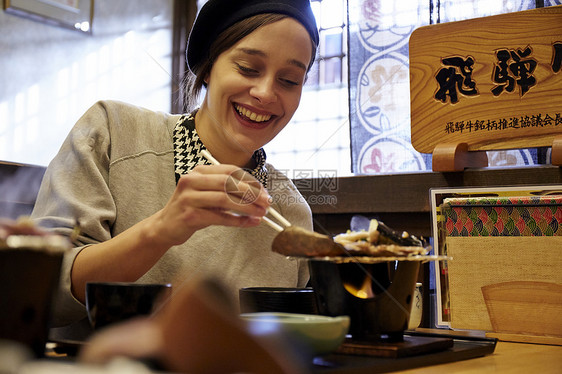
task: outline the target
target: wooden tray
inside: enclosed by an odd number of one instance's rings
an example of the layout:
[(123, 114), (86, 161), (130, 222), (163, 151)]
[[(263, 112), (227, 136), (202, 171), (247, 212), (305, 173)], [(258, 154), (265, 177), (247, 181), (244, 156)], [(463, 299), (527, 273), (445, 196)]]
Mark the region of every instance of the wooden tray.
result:
[(368, 356), (378, 357), (401, 358), (421, 354), (432, 353), (448, 349), (453, 346), (453, 339), (445, 337), (408, 336), (404, 336), (404, 341), (392, 343), (376, 342), (367, 342), (347, 340), (338, 348), (337, 353)]
[(447, 337), (453, 339), (453, 347), (432, 353), (420, 354), (399, 358), (364, 356), (338, 353), (316, 357), (313, 362), (313, 366), (310, 371), (312, 373), (326, 373), (335, 374), (364, 373), (368, 374), (392, 372), (416, 368), (459, 361), (488, 355), (493, 353), (496, 347), (497, 339), (469, 337), (464, 337), (456, 335), (424, 333), (417, 333), (406, 332), (406, 335), (415, 336), (438, 337)]

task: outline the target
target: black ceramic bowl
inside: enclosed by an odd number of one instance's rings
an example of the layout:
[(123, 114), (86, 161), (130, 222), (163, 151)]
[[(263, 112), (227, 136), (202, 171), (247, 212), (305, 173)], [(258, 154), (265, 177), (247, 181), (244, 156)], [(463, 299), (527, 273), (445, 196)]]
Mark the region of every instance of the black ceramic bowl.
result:
[(316, 300), (313, 288), (292, 288), (270, 287), (250, 287), (240, 289), (239, 294), (241, 313), (270, 312), (299, 313), (297, 314), (317, 314)]
[(93, 328), (97, 329), (138, 316), (151, 314), (158, 301), (168, 297), (171, 291), (171, 284), (144, 284), (120, 282), (89, 282), (86, 286), (86, 306), (89, 320)]

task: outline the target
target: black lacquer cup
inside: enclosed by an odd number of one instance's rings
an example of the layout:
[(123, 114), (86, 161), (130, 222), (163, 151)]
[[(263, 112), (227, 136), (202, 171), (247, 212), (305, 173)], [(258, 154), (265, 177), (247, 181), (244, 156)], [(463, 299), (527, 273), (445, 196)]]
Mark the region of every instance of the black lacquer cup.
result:
[(86, 286), (86, 305), (88, 316), (90, 323), (95, 330), (139, 316), (150, 315), (159, 302), (163, 302), (171, 293), (171, 284), (145, 284), (121, 282), (89, 282)]
[(270, 312), (296, 313), (301, 314), (317, 314), (316, 300), (313, 288), (299, 288), (267, 287), (248, 287), (239, 290), (239, 294), (241, 313)]

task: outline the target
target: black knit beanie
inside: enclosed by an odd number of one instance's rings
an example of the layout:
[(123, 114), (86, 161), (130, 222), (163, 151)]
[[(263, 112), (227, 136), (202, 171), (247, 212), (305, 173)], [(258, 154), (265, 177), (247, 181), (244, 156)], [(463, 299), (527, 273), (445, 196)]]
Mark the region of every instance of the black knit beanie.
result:
[(285, 14), (296, 19), (305, 27), (314, 43), (318, 46), (319, 38), (318, 31), (314, 15), (311, 9), (309, 0), (208, 0), (201, 9), (192, 28), (188, 41), (186, 51), (186, 59), (191, 72), (202, 61), (208, 57), (210, 46), (222, 31), (242, 20), (259, 14), (270, 13)]

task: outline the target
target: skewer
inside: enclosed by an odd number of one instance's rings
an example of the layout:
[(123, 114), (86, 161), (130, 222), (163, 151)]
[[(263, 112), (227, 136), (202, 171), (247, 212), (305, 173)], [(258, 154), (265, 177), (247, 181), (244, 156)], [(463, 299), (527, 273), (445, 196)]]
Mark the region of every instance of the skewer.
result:
[[(283, 225), (284, 226), (287, 227), (291, 226), (291, 223), (278, 212), (274, 208), (268, 207), (267, 212), (269, 213), (279, 221), (283, 226), (278, 224), (273, 221), (269, 218), (264, 216), (262, 220), (276, 231), (280, 232), (284, 230)], [(208, 161), (215, 165), (220, 165), (220, 162), (213, 157), (206, 149), (202, 149), (201, 153)]]

